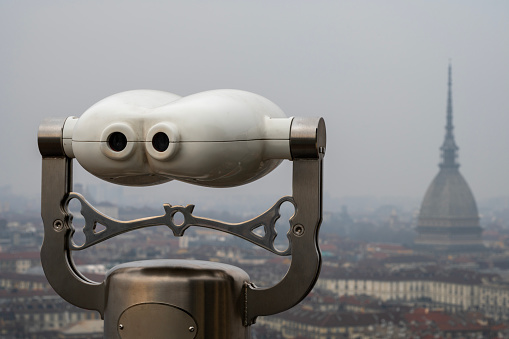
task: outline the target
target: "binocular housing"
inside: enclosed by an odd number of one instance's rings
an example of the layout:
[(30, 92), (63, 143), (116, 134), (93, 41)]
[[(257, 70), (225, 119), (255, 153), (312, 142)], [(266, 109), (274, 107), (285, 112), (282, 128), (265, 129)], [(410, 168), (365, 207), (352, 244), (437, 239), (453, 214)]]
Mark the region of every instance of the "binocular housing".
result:
[(290, 144), (290, 131), (293, 118), (287, 118), (279, 107), (267, 99), (253, 93), (236, 90), (214, 90), (183, 97), (168, 92), (152, 90), (135, 90), (116, 94), (99, 101), (78, 118), (70, 117), (65, 121), (63, 133), (63, 145), (66, 156), (76, 159), (89, 172), (102, 179), (116, 184), (140, 186), (160, 184), (174, 179), (194, 184), (213, 187), (228, 187), (241, 185), (256, 180), (273, 170), (284, 159), (291, 159)]

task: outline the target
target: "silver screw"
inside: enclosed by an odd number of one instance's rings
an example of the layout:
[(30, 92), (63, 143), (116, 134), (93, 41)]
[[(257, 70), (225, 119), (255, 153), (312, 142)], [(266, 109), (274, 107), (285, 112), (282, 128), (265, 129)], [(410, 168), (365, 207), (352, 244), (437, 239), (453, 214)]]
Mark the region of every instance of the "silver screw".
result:
[(295, 236), (299, 236), (299, 237), (303, 235), (305, 230), (303, 225), (298, 224), (293, 227), (293, 232)]
[(194, 326), (190, 326), (189, 328), (189, 332), (194, 332), (195, 331), (195, 327)]
[(119, 324), (119, 329), (122, 330), (124, 329), (124, 325), (123, 324)]
[(62, 230), (64, 225), (62, 221), (63, 220), (57, 219), (56, 219), (53, 224), (53, 227), (55, 231), (60, 231)]

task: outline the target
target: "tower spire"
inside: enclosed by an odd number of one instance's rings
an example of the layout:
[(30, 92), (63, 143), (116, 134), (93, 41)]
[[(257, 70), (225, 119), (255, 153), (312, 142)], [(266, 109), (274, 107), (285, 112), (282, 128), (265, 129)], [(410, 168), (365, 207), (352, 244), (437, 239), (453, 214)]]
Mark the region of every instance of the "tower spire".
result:
[(456, 161), (458, 148), (455, 142), (454, 138), (453, 129), (454, 129), (452, 119), (453, 119), (452, 98), (452, 67), (449, 61), (448, 74), (448, 91), (447, 106), (446, 123), (445, 130), (446, 128), (446, 133), (444, 141), (440, 149), (441, 151), (442, 162), (440, 164), (440, 168), (457, 168), (460, 166)]

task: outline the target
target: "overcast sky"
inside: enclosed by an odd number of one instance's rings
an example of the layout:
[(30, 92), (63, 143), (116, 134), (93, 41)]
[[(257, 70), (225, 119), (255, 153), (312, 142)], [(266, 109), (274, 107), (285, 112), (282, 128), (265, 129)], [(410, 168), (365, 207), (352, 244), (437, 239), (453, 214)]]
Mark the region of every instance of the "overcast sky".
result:
[[(290, 116), (324, 116), (327, 125), (328, 139), (325, 170), (325, 190), (333, 197), (356, 196), (396, 196), (421, 197), (438, 170), (439, 148), (444, 138), (448, 62), (452, 60), (454, 125), (462, 172), (478, 199), (509, 195), (509, 1), (152, 1), (0, 1), (0, 186), (10, 185), (14, 193), (39, 195), (41, 158), (37, 148), (37, 127), (44, 117), (79, 115), (102, 98), (124, 90), (145, 88), (164, 90), (184, 96), (209, 89), (232, 88), (255, 92), (275, 102)], [(267, 178), (238, 189), (242, 193), (274, 192), (288, 195), (290, 165), (286, 164)], [(199, 194), (202, 189), (182, 184), (169, 183), (158, 189), (176, 195), (187, 193)], [(77, 180), (88, 182), (94, 179), (77, 170)]]

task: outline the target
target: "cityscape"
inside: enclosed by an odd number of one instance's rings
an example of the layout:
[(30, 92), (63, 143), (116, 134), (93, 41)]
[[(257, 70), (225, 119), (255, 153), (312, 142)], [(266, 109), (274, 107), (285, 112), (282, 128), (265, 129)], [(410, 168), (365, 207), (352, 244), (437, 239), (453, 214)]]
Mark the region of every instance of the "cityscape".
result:
[[(446, 251), (442, 252), (420, 251), (411, 243), (417, 236), (417, 210), (407, 210), (394, 205), (383, 205), (376, 209), (352, 212), (344, 205), (334, 212), (326, 211), (320, 233), (320, 245), (323, 261), (320, 277), (310, 295), (293, 309), (280, 314), (259, 318), (252, 328), (252, 338), (506, 338), (509, 334), (509, 264), (509, 199), (499, 199), (480, 207), (483, 250), (476, 252)], [(37, 211), (23, 214), (13, 213), (8, 207), (4, 207), (0, 224), (0, 329), (0, 338), (102, 338), (102, 321), (98, 313), (77, 308), (64, 301), (52, 291), (40, 268), (39, 250), (43, 239), (42, 225)], [(257, 286), (270, 286), (282, 279), (292, 258), (277, 256), (232, 236), (214, 231), (197, 229), (180, 238), (173, 237), (165, 227), (154, 227), (128, 233), (78, 253), (74, 257), (80, 271), (93, 281), (102, 281), (107, 270), (122, 262), (166, 258), (206, 260), (227, 263), (244, 269)], [(159, 212), (146, 207), (113, 206), (99, 201), (96, 207), (111, 216), (130, 220)], [(208, 217), (229, 221), (237, 221), (244, 216), (209, 210)]]
[[(271, 316), (260, 317), (252, 327), (252, 339), (294, 338), (507, 338), (509, 334), (509, 197), (489, 200), (478, 205), (467, 182), (459, 172), (458, 151), (453, 132), (452, 85), (451, 65), (449, 65), (445, 137), (440, 149), (441, 159), (437, 176), (433, 179), (419, 206), (411, 203), (404, 206), (388, 202), (373, 209), (368, 202), (350, 201), (356, 208), (350, 212), (348, 202), (324, 213), (319, 242), (323, 260), (321, 273), (313, 291), (299, 304), (290, 310)], [(44, 277), (38, 252), (43, 240), (42, 223), (35, 207), (26, 199), (12, 195), (7, 188), (2, 188), (0, 199), (0, 338), (103, 338), (103, 322), (98, 313), (77, 308), (58, 297)], [(280, 281), (288, 269), (291, 258), (277, 256), (233, 236), (207, 229), (193, 229), (181, 238), (172, 237), (164, 227), (153, 227), (129, 233), (75, 254), (74, 259), (79, 270), (91, 281), (103, 281), (107, 270), (123, 262), (166, 258), (200, 260), (227, 263), (244, 269), (257, 286), (268, 287)], [(158, 214), (157, 210), (148, 207), (118, 206), (107, 201), (109, 196), (122, 195), (122, 189), (106, 190), (100, 186), (76, 184), (74, 190), (90, 198), (99, 210), (115, 219), (130, 220)], [(207, 211), (208, 217), (236, 223), (247, 215), (216, 209)], [(77, 245), (81, 242), (79, 228), (84, 226), (79, 207), (70, 205), (75, 233), (73, 240)], [(22, 204), (28, 213), (20, 213), (11, 207), (11, 203)], [(282, 236), (275, 243), (283, 250), (289, 245)], [(278, 223), (278, 234), (286, 234), (288, 227)], [(287, 220), (294, 211), (289, 211), (280, 218)], [(254, 209), (264, 209), (256, 203)]]
[[(0, 1), (0, 113), (0, 339), (167, 338), (203, 338), (216, 331), (214, 338), (287, 339), (426, 339), (509, 338), (509, 74), (509, 2), (502, 0), (400, 1), (230, 1), (27, 1)], [(211, 94), (236, 92), (240, 109), (229, 110), (211, 100), (186, 114), (185, 106)], [(304, 120), (317, 122), (315, 142), (308, 140), (313, 160), (293, 132)], [(255, 129), (253, 121), (237, 113), (250, 104), (260, 103), (253, 116), (278, 119)], [(96, 169), (89, 142), (114, 163), (109, 174)], [(191, 283), (195, 267), (223, 278), (225, 289), (214, 279)], [(99, 133), (103, 139), (77, 139), (79, 123), (90, 110), (88, 128), (81, 129), (82, 134)], [(181, 158), (183, 139), (202, 153), (192, 158)], [(173, 175), (159, 169), (178, 163), (189, 170)], [(174, 102), (179, 123), (161, 114)], [(196, 139), (185, 139), (181, 131), (197, 127)], [(319, 232), (310, 232), (302, 218), (320, 224)], [(125, 156), (122, 171), (112, 159)], [(148, 276), (127, 287), (117, 284)], [(254, 161), (256, 147), (265, 158)], [(317, 165), (307, 172), (303, 163)], [(291, 295), (299, 289), (304, 300)], [(322, 215), (310, 217), (323, 207)], [(125, 124), (129, 115), (138, 118)]]

